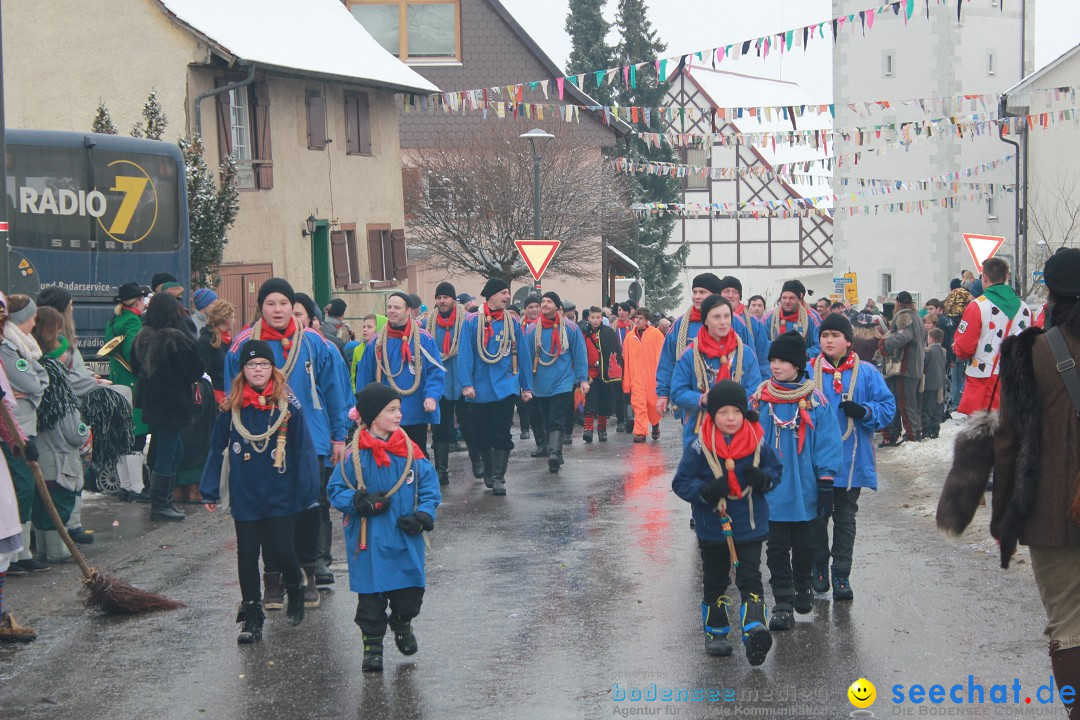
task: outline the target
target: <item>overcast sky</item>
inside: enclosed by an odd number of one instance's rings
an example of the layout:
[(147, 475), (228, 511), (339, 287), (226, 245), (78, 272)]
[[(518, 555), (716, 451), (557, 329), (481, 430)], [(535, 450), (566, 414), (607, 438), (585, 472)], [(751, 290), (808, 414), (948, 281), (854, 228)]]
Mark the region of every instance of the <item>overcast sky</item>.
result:
[[(749, 3), (732, 0), (648, 0), (651, 21), (668, 47), (667, 54), (678, 55), (823, 21), (831, 17), (831, 0), (755, 0)], [(827, 102), (831, 100), (831, 48), (828, 42), (814, 47), (812, 42), (810, 52), (789, 58), (782, 64), (778, 54), (772, 53), (767, 61), (751, 58), (725, 67), (743, 72), (797, 82), (804, 88), (811, 102)], [(570, 40), (564, 29), (569, 0), (501, 0), (523, 26), (560, 67), (564, 69), (570, 50)], [(1080, 0), (1036, 0), (1035, 37), (1035, 60), (1038, 69), (1078, 43), (1077, 29), (1080, 25)], [(608, 20), (614, 20), (615, 0), (608, 0)], [(1020, 0), (1002, 0), (1011, 4)]]

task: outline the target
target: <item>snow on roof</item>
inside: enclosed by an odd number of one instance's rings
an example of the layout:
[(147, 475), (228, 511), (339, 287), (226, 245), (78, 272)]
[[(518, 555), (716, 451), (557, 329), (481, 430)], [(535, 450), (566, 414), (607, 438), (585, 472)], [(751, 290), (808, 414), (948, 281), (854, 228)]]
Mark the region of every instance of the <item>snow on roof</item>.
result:
[(631, 267), (637, 270), (641, 270), (638, 264), (626, 255), (609, 243), (605, 243), (606, 249), (626, 264)]
[(265, 67), (419, 93), (437, 92), (438, 88), (380, 46), (352, 15), (339, 0), (158, 0), (165, 10), (191, 29), (237, 59)]

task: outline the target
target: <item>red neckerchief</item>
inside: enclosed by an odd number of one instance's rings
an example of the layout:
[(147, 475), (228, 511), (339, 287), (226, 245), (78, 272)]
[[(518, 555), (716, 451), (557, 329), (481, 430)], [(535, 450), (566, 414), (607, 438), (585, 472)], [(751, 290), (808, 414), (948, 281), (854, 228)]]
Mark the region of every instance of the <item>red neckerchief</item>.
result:
[(788, 322), (798, 324), (800, 315), (798, 306), (791, 314), (786, 313), (781, 309), (779, 309), (780, 317), (783, 322)]
[(223, 346), (231, 346), (232, 342), (232, 331), (221, 331), (220, 335)]
[(551, 355), (557, 355), (562, 351), (560, 333), (558, 329), (560, 317), (560, 313), (557, 312), (554, 318), (549, 320), (546, 316), (541, 315), (540, 318), (541, 329), (552, 329), (550, 351)]
[(721, 380), (730, 380), (732, 375), (729, 359), (730, 355), (738, 349), (738, 338), (735, 332), (729, 329), (728, 336), (718, 340), (709, 333), (707, 327), (702, 325), (697, 335), (696, 344), (699, 351), (707, 358), (720, 358), (720, 366), (717, 378), (717, 383)]
[(253, 407), (258, 410), (265, 411), (270, 411), (276, 408), (276, 404), (271, 401), (274, 390), (272, 378), (261, 392), (245, 381), (242, 393), (241, 403), (241, 407)]
[(494, 335), (494, 331), (493, 326), (494, 322), (504, 320), (505, 310), (494, 311), (490, 309), (486, 302), (483, 307), (484, 315), (487, 319), (483, 330), (484, 334), (484, 344), (486, 345)]
[(733, 311), (735, 315), (741, 316), (745, 314), (746, 309), (744, 305), (740, 302), (736, 303), (733, 303)]
[(696, 322), (701, 323), (702, 319), (701, 318), (700, 308), (692, 308), (690, 311), (689, 320), (691, 323)]
[(412, 331), (412, 321), (410, 316), (406, 322), (402, 329), (398, 330), (387, 324), (387, 339), (394, 338), (401, 340), (401, 347), (402, 363), (408, 365), (412, 363), (412, 352), (409, 341)]
[(121, 312), (126, 311), (131, 313), (137, 316), (141, 316), (142, 310), (136, 306), (128, 306), (124, 305), (122, 308)]
[(455, 325), (457, 308), (455, 304), (448, 317), (444, 318), (441, 313), (436, 312), (436, 322), (437, 326), (445, 329), (442, 351), (443, 354), (450, 353), (452, 342), (451, 332)]
[(828, 357), (823, 352), (821, 356), (822, 362), (822, 372), (833, 372), (833, 383), (834, 391), (839, 395), (843, 395), (842, 374), (845, 371), (851, 370), (855, 367), (856, 354), (850, 351), (841, 362), (839, 367), (834, 367)]
[(729, 495), (733, 497), (742, 497), (742, 489), (736, 477), (734, 466), (735, 461), (754, 454), (764, 435), (763, 429), (759, 423), (745, 420), (740, 428), (732, 437), (730, 443), (726, 441), (723, 434), (717, 430), (712, 417), (704, 412), (700, 430), (700, 438), (704, 446), (719, 458), (724, 460), (729, 488)]
[(368, 429), (362, 428), (358, 430), (357, 446), (361, 449), (366, 449), (371, 451), (377, 467), (385, 467), (390, 465), (389, 454), (401, 457), (407, 457), (409, 444), (413, 445), (413, 458), (420, 458), (425, 457), (420, 449), (400, 427), (390, 437), (387, 441), (381, 440), (370, 433)]
[(270, 326), (267, 322), (263, 321), (261, 331), (261, 339), (267, 342), (276, 341), (281, 342), (284, 357), (287, 359), (291, 345), (291, 339), (296, 331), (296, 321), (294, 317), (290, 317), (289, 322), (284, 331), (280, 331)]
[(773, 388), (777, 388), (776, 381), (770, 377), (761, 389), (760, 394), (761, 401), (776, 404), (799, 404), (799, 414), (801, 419), (798, 430), (798, 453), (803, 452), (806, 431), (807, 427), (814, 428), (813, 422), (809, 410), (809, 401), (802, 402), (812, 394), (812, 390), (801, 398), (789, 399), (781, 399), (772, 393)]

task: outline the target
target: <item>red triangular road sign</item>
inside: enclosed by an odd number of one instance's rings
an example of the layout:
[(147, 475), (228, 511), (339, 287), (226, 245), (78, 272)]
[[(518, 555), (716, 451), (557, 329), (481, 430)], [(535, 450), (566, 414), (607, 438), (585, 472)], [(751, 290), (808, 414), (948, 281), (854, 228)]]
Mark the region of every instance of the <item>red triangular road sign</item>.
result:
[(993, 257), (1004, 243), (1005, 238), (1000, 236), (992, 236), (975, 234), (963, 233), (964, 240), (975, 264), (977, 272), (981, 273), (985, 261)]
[(516, 240), (515, 244), (535, 280), (539, 281), (552, 259), (556, 251), (561, 246), (561, 241), (555, 240)]

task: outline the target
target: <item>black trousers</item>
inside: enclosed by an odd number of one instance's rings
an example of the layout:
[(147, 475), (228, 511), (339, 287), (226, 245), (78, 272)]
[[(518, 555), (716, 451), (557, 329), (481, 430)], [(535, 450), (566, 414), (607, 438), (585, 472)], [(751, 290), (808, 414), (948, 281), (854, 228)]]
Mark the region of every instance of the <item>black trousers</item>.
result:
[(541, 405), (537, 398), (534, 396), (533, 400), (527, 403), (527, 407), (530, 425), (538, 446), (547, 443), (545, 421)]
[[(707, 604), (716, 602), (719, 597), (725, 595), (730, 583), (730, 571), (732, 563), (727, 542), (710, 542), (699, 540), (699, 549), (702, 561), (703, 577), (703, 601)], [(762, 540), (745, 543), (735, 543), (735, 549), (739, 563), (735, 572), (735, 583), (744, 602), (748, 601), (751, 594), (763, 597), (763, 587), (761, 567)]]
[(830, 552), (828, 532), (828, 519), (820, 517), (814, 521), (815, 551), (815, 565), (820, 568), (828, 568), (831, 555), (833, 575), (847, 578), (851, 571), (853, 552), (856, 535), (856, 517), (861, 488), (855, 487), (850, 489), (834, 487), (834, 508), (832, 516), (833, 530), (832, 546)]
[(776, 603), (791, 603), (794, 598), (794, 586), (809, 587), (814, 559), (814, 521), (794, 522), (769, 521), (770, 532), (766, 550), (768, 567), (770, 571), (770, 583)]
[(534, 396), (533, 402), (538, 403), (544, 423), (545, 432), (549, 433), (560, 430), (569, 435), (573, 427), (573, 392), (568, 392), (540, 398)]
[(442, 399), (440, 403), (440, 423), (432, 426), (432, 444), (439, 443), (454, 444), (456, 437), (455, 427), (460, 426), (463, 438), (468, 446), (473, 446), (472, 424), (469, 420), (470, 411), (473, 405), (461, 399), (453, 400)]
[(427, 452), (428, 424), (416, 424), (414, 425), (402, 425), (401, 427), (412, 440), (419, 446), (425, 457), (427, 457)]
[(531, 415), (529, 411), (528, 405), (519, 395), (516, 404), (519, 428), (522, 433), (530, 431), (531, 425), (530, 419)]
[(623, 393), (621, 382), (612, 386), (612, 394), (615, 405), (615, 413), (618, 424), (625, 424), (627, 413), (627, 406), (629, 403), (629, 397)]
[(319, 531), (317, 541), (317, 560), (322, 571), (328, 572), (333, 561), (332, 554), (332, 537), (333, 525), (330, 514), (330, 505), (327, 493), (328, 482), (333, 472), (333, 467), (322, 465), (320, 469), (320, 489), (318, 498), (319, 508)]
[(286, 585), (300, 585), (302, 576), (294, 542), (295, 515), (254, 521), (234, 521), (237, 543), (237, 553), (238, 573), (242, 596), (244, 602), (255, 602), (261, 600), (261, 581), (259, 569), (260, 547), (268, 565), (272, 562), (281, 569)]
[[(406, 626), (420, 613), (425, 589), (421, 587), (410, 587), (380, 593), (358, 594), (358, 603), (354, 622), (361, 628), (364, 637), (381, 637), (385, 635), (388, 623), (393, 631)], [(386, 610), (389, 603), (390, 614), (387, 618)]]
[(473, 403), (469, 415), (476, 449), (482, 451), (489, 449), (512, 451), (514, 447), (511, 434), (511, 426), (518, 396), (512, 395), (498, 401), (487, 403)]
[(939, 434), (944, 412), (944, 402), (938, 402), (938, 393), (941, 392), (943, 397), (947, 396), (944, 389), (940, 390), (927, 390), (919, 394), (919, 402), (921, 418), (921, 429), (924, 436), (934, 436)]
[[(319, 505), (302, 511), (294, 516), (294, 521), (292, 525), (292, 544), (296, 556), (300, 565), (306, 565), (315, 564), (318, 560), (321, 525), (321, 509)], [(276, 556), (263, 545), (263, 559), (265, 572), (284, 572), (285, 568), (278, 562)]]

